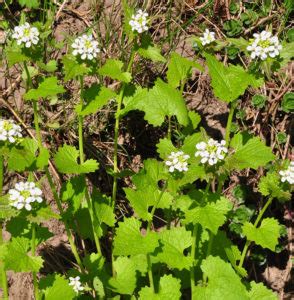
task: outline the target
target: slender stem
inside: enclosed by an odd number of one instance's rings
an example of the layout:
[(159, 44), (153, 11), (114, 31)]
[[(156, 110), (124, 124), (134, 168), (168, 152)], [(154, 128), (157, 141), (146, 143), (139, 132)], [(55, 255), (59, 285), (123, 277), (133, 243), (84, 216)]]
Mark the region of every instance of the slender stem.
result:
[[(272, 203), (273, 199), (271, 196), (267, 201), (263, 208), (262, 209), (259, 213), (256, 220), (255, 221), (253, 225), (255, 228), (257, 227), (265, 212), (271, 203)], [(252, 241), (246, 240), (245, 246), (244, 246), (239, 263), (238, 267), (242, 267), (247, 253), (249, 247)]]
[[(4, 300), (8, 300), (8, 290), (7, 277), (4, 264), (3, 262), (0, 262), (0, 269), (2, 281), (2, 285), (3, 293)], [(4, 158), (1, 154), (0, 156), (0, 196), (2, 195), (4, 171)], [(0, 245), (4, 244), (3, 243), (2, 227), (3, 225), (0, 219)]]
[[(147, 227), (147, 235), (151, 230), (151, 226), (153, 218), (155, 211), (161, 200), (163, 195), (166, 190), (167, 186), (167, 182), (166, 182), (159, 196), (157, 201), (153, 207), (151, 211)], [(155, 292), (153, 276), (152, 269), (152, 265), (151, 261), (150, 254), (147, 254), (148, 273), (149, 282), (150, 286), (154, 292)]]
[[(79, 145), (80, 159), (80, 163), (83, 164), (84, 162), (84, 158), (83, 141), (83, 117), (84, 116), (80, 115), (78, 117), (79, 127), (78, 128), (79, 138)], [(80, 76), (80, 100), (81, 110), (83, 106), (83, 89), (84, 87), (83, 82), (83, 78), (84, 77)]]
[[(63, 220), (63, 221), (69, 242), (74, 256), (82, 272), (84, 272), (84, 268), (82, 262), (75, 244), (68, 224), (66, 220)], [(45, 168), (46, 176), (48, 180), (53, 196), (61, 215), (64, 213), (60, 199), (57, 192), (51, 176), (48, 169), (49, 168)]]
[[(97, 234), (95, 228), (95, 223), (96, 219), (93, 211), (93, 207), (90, 195), (89, 196), (88, 188), (86, 188), (85, 198), (86, 198), (88, 208), (90, 216), (92, 229), (95, 243), (98, 253), (101, 254), (101, 249), (98, 235)], [(83, 135), (83, 123), (84, 119), (82, 115), (78, 115), (79, 125), (78, 131), (79, 135), (79, 144), (80, 160), (80, 164), (84, 164)], [(83, 89), (84, 87), (83, 82), (83, 78), (84, 77), (80, 76), (80, 101), (81, 109), (83, 106)], [(86, 178), (85, 180), (85, 186), (86, 184)]]
[(0, 157), (0, 197), (2, 194), (3, 186), (4, 170), (4, 158), (1, 154)]
[(151, 254), (147, 254), (147, 258), (148, 270), (148, 274), (149, 282), (150, 286), (154, 293), (155, 293), (154, 283), (152, 269), (152, 265), (150, 255)]
[[(31, 248), (32, 256), (34, 257), (36, 254), (36, 224), (34, 223), (32, 223), (32, 233)], [(33, 279), (34, 291), (35, 299), (38, 300), (39, 298), (39, 294), (38, 283), (37, 276), (36, 272), (33, 272)]]
[(153, 219), (155, 211), (159, 204), (163, 196), (163, 195), (167, 188), (168, 182), (166, 182), (160, 194), (156, 203), (152, 208), (149, 219), (147, 227), (147, 232), (148, 234), (151, 230), (151, 226)]
[(42, 147), (42, 141), (40, 129), (39, 125), (38, 110), (38, 105), (37, 101), (33, 101), (34, 118), (34, 124), (36, 132), (37, 139), (39, 148), (41, 149)]
[(170, 141), (171, 138), (172, 129), (171, 126), (171, 118), (172, 117), (168, 116), (168, 129), (167, 136)]
[(192, 243), (191, 252), (191, 256), (193, 260), (193, 263), (190, 269), (190, 273), (191, 291), (191, 299), (193, 299), (193, 296), (196, 284), (195, 279), (195, 261), (196, 247), (198, 232), (199, 225), (197, 222), (194, 226), (192, 236), (193, 241)]
[[(118, 176), (117, 178), (118, 168), (118, 140), (119, 132), (120, 118), (121, 118), (120, 114), (124, 95), (124, 91), (126, 86), (123, 82), (119, 95), (117, 99), (117, 108), (115, 118), (114, 139), (114, 147), (113, 168), (113, 181), (112, 198), (111, 205), (115, 208), (116, 199), (117, 195), (117, 182)], [(132, 67), (136, 52), (133, 47), (130, 58), (127, 68), (126, 72), (130, 72)], [(135, 40), (135, 44), (136, 46), (136, 42)]]
[[(5, 269), (4, 262), (0, 262), (0, 269), (2, 281), (3, 297), (4, 300), (8, 300), (9, 298), (8, 294), (8, 290), (7, 277)], [(4, 244), (3, 243), (2, 228), (2, 224), (0, 221), (0, 245)]]
[(233, 101), (235, 102), (231, 102), (229, 114), (227, 122), (226, 131), (225, 137), (226, 145), (228, 145), (230, 140), (230, 134), (232, 122), (233, 117), (236, 105), (237, 105), (237, 101)]
[(26, 61), (24, 61), (24, 68), (26, 73), (27, 79), (27, 90), (32, 87), (32, 82), (31, 78), (27, 65)]
[[(214, 236), (209, 230), (209, 240), (207, 249), (206, 258), (211, 254), (212, 245), (213, 243)], [(206, 283), (208, 278), (207, 275), (203, 275), (203, 283)]]
[(101, 254), (101, 248), (99, 238), (96, 232), (95, 225), (96, 218), (94, 214), (92, 202), (88, 191), (86, 188), (86, 199), (88, 207), (91, 220), (92, 229), (95, 243), (97, 250), (98, 253)]

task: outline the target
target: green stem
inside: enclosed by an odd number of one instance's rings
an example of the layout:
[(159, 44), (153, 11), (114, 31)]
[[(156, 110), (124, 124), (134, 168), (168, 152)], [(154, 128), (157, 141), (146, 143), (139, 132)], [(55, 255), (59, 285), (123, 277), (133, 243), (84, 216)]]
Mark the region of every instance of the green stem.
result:
[[(120, 114), (124, 95), (124, 91), (126, 86), (123, 82), (117, 101), (117, 108), (115, 116), (114, 140), (114, 146), (113, 167), (113, 180), (112, 199), (111, 204), (114, 210), (115, 207), (117, 194), (117, 182), (118, 176), (117, 178), (118, 168), (118, 140), (119, 132), (120, 118), (121, 118)], [(135, 57), (136, 51), (134, 50), (135, 46), (134, 46), (132, 50), (129, 62), (127, 68), (126, 72), (130, 72), (132, 67), (133, 62)], [(136, 42), (135, 40), (135, 44), (136, 46)]]
[[(36, 254), (36, 224), (34, 223), (32, 223), (32, 233), (31, 248), (32, 256), (34, 257)], [(36, 272), (33, 272), (33, 279), (34, 291), (35, 299), (38, 300), (39, 298), (39, 294), (38, 283), (37, 276)]]
[[(4, 262), (0, 263), (0, 269), (2, 281), (2, 285), (3, 293), (4, 300), (8, 300), (8, 290), (7, 277), (5, 269)], [(4, 168), (4, 158), (1, 154), (0, 157), (0, 197), (2, 194), (3, 186)], [(1, 221), (0, 224), (0, 245), (4, 244), (3, 243), (2, 227), (3, 225)]]
[(92, 229), (95, 243), (97, 250), (98, 253), (101, 254), (102, 254), (101, 249), (99, 238), (97, 234), (95, 229), (94, 222), (96, 221), (96, 217), (95, 217), (93, 209), (93, 205), (89, 194), (88, 189), (86, 189), (86, 197), (87, 205), (88, 207), (91, 220)]
[[(93, 211), (93, 206), (90, 195), (89, 196), (88, 188), (86, 188), (85, 198), (86, 198), (88, 208), (90, 216), (91, 221), (91, 225), (93, 233), (95, 243), (98, 253), (101, 254), (101, 249), (98, 235), (97, 234), (95, 228), (96, 218)], [(83, 123), (84, 119), (82, 115), (79, 115), (78, 118), (79, 122), (78, 123), (79, 144), (80, 160), (80, 164), (84, 164), (83, 135)], [(83, 89), (84, 87), (83, 82), (83, 78), (84, 77), (80, 76), (80, 100), (81, 110), (83, 107)], [(87, 186), (86, 182), (86, 178), (85, 181), (85, 185)]]
[(192, 238), (193, 240), (191, 250), (191, 256), (193, 260), (193, 263), (190, 269), (190, 273), (191, 291), (191, 299), (193, 299), (193, 295), (195, 290), (196, 285), (195, 278), (195, 261), (196, 247), (198, 232), (199, 225), (200, 224), (196, 223), (193, 228)]
[[(206, 257), (204, 258), (207, 258), (211, 253), (211, 252), (212, 247), (214, 236), (209, 230), (209, 240), (207, 250)], [(203, 283), (206, 283), (208, 278), (207, 275), (204, 275), (203, 278)]]
[(152, 265), (150, 255), (151, 254), (147, 254), (147, 258), (148, 270), (148, 274), (149, 282), (150, 286), (154, 293), (155, 293), (154, 283), (152, 269)]
[(159, 204), (163, 196), (163, 195), (167, 188), (168, 183), (166, 182), (160, 194), (156, 203), (152, 208), (150, 215), (150, 216), (147, 227), (147, 232), (148, 234), (151, 230), (151, 226), (153, 219), (155, 211)]
[[(151, 230), (151, 226), (153, 219), (155, 211), (161, 200), (163, 195), (166, 190), (167, 186), (167, 182), (166, 182), (160, 194), (156, 203), (153, 207), (151, 211), (150, 216), (147, 227), (147, 235)], [(148, 272), (149, 284), (155, 294), (155, 292), (154, 283), (152, 269), (152, 265), (151, 261), (150, 254), (147, 254)]]
[[(83, 117), (84, 116), (80, 115), (78, 117), (78, 125), (79, 143), (80, 161), (81, 164), (85, 163), (84, 162), (84, 157), (83, 140)], [(80, 102), (81, 110), (83, 107), (83, 89), (84, 87), (83, 82), (83, 78), (84, 77), (80, 76)]]
[(230, 134), (232, 122), (233, 117), (234, 113), (237, 103), (237, 101), (233, 102), (231, 102), (231, 104), (228, 118), (227, 122), (225, 138), (226, 143), (227, 147), (230, 141)]
[(24, 67), (27, 77), (27, 90), (32, 87), (32, 82), (31, 78), (27, 65), (26, 61), (24, 61)]
[[(68, 224), (66, 220), (64, 219), (63, 221), (67, 235), (71, 248), (73, 254), (82, 272), (84, 272), (84, 268), (82, 262), (75, 244)], [(57, 192), (51, 176), (47, 167), (45, 168), (46, 176), (47, 178), (55, 201), (57, 205), (59, 211), (62, 216), (64, 213), (60, 199)]]
[(37, 101), (33, 101), (34, 118), (34, 124), (36, 132), (37, 142), (38, 140), (38, 145), (41, 150), (42, 147), (42, 141), (40, 129), (39, 125), (38, 110), (38, 105)]
[[(259, 213), (256, 220), (255, 221), (253, 225), (255, 229), (257, 227), (265, 212), (270, 205), (272, 203), (273, 199), (271, 196), (267, 201), (263, 208), (262, 209)], [(240, 260), (238, 266), (241, 267), (242, 267), (247, 253), (249, 247), (251, 243), (249, 240), (246, 240), (246, 242), (242, 252)]]
[(171, 125), (171, 118), (172, 117), (168, 116), (168, 129), (167, 136), (170, 141), (171, 139), (172, 128)]

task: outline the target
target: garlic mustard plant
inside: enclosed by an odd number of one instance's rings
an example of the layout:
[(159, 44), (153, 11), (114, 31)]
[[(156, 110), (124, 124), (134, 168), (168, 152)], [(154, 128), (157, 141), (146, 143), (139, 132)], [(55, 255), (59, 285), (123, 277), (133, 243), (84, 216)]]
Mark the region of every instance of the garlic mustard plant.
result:
[(250, 53), (251, 59), (260, 58), (261, 60), (265, 60), (269, 57), (273, 58), (279, 55), (281, 48), (282, 50), (282, 45), (281, 45), (277, 36), (273, 36), (272, 33), (264, 30), (260, 33), (257, 33), (253, 34), (254, 39), (250, 41), (252, 42), (251, 43), (247, 48), (247, 49)]
[(204, 33), (203, 32), (203, 36), (199, 38), (203, 46), (210, 44), (216, 40), (215, 37), (215, 32), (211, 31), (208, 30), (210, 29), (206, 29)]
[(43, 200), (41, 196), (42, 196), (42, 190), (37, 187), (36, 186), (34, 182), (20, 182), (15, 184), (14, 188), (9, 190), (8, 194), (9, 194), (10, 205), (20, 210), (24, 208), (28, 211), (32, 210), (32, 206), (33, 202), (42, 203)]
[(137, 33), (141, 33), (147, 31), (148, 29), (148, 13), (144, 12), (140, 9), (141, 10), (138, 10), (136, 14), (132, 15), (132, 17), (130, 21), (129, 22), (130, 27), (131, 25), (132, 31), (137, 31)]
[(27, 22), (22, 25), (16, 26), (14, 29), (12, 36), (17, 42), (18, 45), (24, 44), (26, 48), (29, 48), (33, 45), (37, 45), (39, 41), (39, 32), (37, 28), (35, 27), (33, 27)]
[(8, 120), (0, 119), (0, 141), (7, 141), (10, 143), (14, 143), (21, 138), (22, 138), (21, 127), (14, 122), (13, 120)]
[(283, 170), (279, 171), (279, 173), (281, 177), (281, 181), (283, 182), (287, 182), (292, 185), (293, 183), (294, 185), (294, 161), (291, 161), (290, 164), (286, 170)]
[(174, 171), (185, 172), (183, 171), (188, 171), (188, 164), (187, 160), (191, 157), (190, 156), (186, 154), (185, 155), (183, 151), (179, 151), (177, 152), (171, 152), (171, 153), (168, 157), (168, 158), (165, 162), (165, 163), (169, 168), (169, 172), (173, 173)]
[(98, 41), (94, 40), (92, 35), (87, 35), (85, 34), (81, 36), (75, 39), (75, 40), (71, 45), (73, 49), (72, 54), (75, 56), (79, 56), (83, 60), (92, 60), (98, 56), (96, 55), (100, 52)]
[(70, 280), (69, 284), (73, 289), (76, 293), (78, 293), (84, 290), (84, 287), (82, 285), (80, 280), (80, 276), (75, 276), (77, 277), (69, 277), (69, 282)]
[(205, 142), (201, 142), (195, 145), (197, 150), (195, 154), (196, 157), (200, 156), (201, 158), (201, 163), (203, 164), (207, 163), (210, 165), (214, 165), (225, 158), (225, 156), (228, 152), (228, 149), (225, 147), (226, 143), (223, 139), (221, 142), (219, 142), (210, 138), (207, 143)]

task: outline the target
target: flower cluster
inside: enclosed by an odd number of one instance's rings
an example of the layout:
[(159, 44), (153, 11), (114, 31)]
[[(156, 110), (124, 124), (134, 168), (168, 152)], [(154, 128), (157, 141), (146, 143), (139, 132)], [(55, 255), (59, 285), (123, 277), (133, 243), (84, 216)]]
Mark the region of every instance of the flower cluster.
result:
[(203, 37), (200, 37), (201, 42), (203, 46), (207, 45), (213, 42), (214, 40), (215, 42), (215, 32), (212, 32), (207, 29), (206, 29), (204, 33), (203, 32)]
[(279, 55), (279, 53), (282, 48), (281, 44), (280, 44), (277, 36), (272, 36), (272, 33), (267, 31), (262, 31), (260, 34), (258, 33), (253, 34), (254, 38), (252, 42), (247, 48), (247, 50), (252, 53), (250, 55), (252, 59), (259, 58), (262, 60), (264, 60), (269, 56), (273, 58)]
[(201, 158), (201, 163), (204, 163), (203, 164), (208, 162), (209, 165), (213, 165), (217, 164), (219, 160), (223, 160), (228, 150), (225, 146), (226, 142), (223, 140), (220, 142), (210, 138), (207, 143), (205, 142), (201, 142), (195, 145), (197, 150), (195, 154), (196, 157), (200, 156)]
[(69, 277), (70, 282), (69, 283), (70, 287), (71, 285), (73, 289), (76, 293), (80, 293), (79, 292), (84, 290), (84, 288), (81, 284), (80, 280), (80, 276), (75, 276), (77, 277)]
[(85, 34), (80, 37), (76, 38), (73, 44), (72, 43), (72, 48), (74, 49), (72, 53), (74, 56), (80, 55), (81, 59), (84, 60), (86, 59), (91, 60), (97, 57), (97, 55), (100, 51), (99, 47), (98, 46), (98, 42), (94, 40), (92, 35), (87, 35)]
[(12, 35), (12, 39), (13, 37), (17, 42), (18, 45), (25, 44), (25, 48), (29, 48), (33, 45), (37, 45), (39, 41), (39, 32), (37, 28), (35, 27), (31, 27), (31, 25), (27, 22), (22, 25), (16, 26)]
[(287, 169), (285, 170), (280, 171), (279, 173), (281, 176), (281, 180), (282, 182), (286, 182), (286, 181), (290, 184), (294, 184), (294, 161), (291, 161), (291, 162)]
[(171, 152), (171, 153), (168, 157), (168, 161), (167, 159), (165, 163), (169, 168), (169, 172), (173, 172), (176, 170), (180, 172), (187, 171), (188, 169), (188, 165), (187, 160), (191, 157), (188, 155), (184, 154), (183, 150), (178, 152)]
[(11, 143), (15, 143), (17, 139), (21, 138), (22, 136), (21, 132), (21, 128), (19, 125), (15, 124), (13, 120), (1, 120), (0, 118), (0, 141), (8, 141)]
[(147, 16), (148, 18), (148, 13), (141, 11), (143, 10), (138, 10), (136, 15), (132, 15), (132, 19), (129, 22), (130, 27), (131, 25), (132, 31), (136, 31), (139, 33), (141, 33), (148, 30), (148, 25), (147, 27), (148, 21)]
[(41, 196), (42, 194), (42, 190), (37, 187), (36, 186), (34, 182), (18, 182), (20, 183), (16, 183), (14, 189), (10, 189), (8, 193), (9, 193), (9, 196), (10, 204), (14, 207), (20, 210), (24, 208), (29, 211), (33, 208), (31, 204), (35, 202), (41, 203), (43, 200)]

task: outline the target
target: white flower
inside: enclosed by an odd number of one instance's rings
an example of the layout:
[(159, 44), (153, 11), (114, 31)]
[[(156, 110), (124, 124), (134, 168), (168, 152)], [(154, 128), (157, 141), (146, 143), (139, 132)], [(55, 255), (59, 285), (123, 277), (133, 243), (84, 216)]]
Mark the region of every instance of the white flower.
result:
[(188, 169), (188, 165), (187, 160), (191, 157), (188, 155), (184, 154), (183, 150), (178, 152), (170, 152), (172, 153), (168, 156), (168, 160), (165, 161), (165, 163), (169, 168), (169, 172), (173, 173), (176, 169), (177, 170), (180, 172), (187, 171)]
[(86, 59), (91, 60), (97, 57), (97, 54), (101, 51), (98, 47), (98, 43), (97, 41), (93, 39), (92, 35), (87, 35), (85, 34), (80, 37), (76, 38), (73, 44), (71, 45), (74, 50), (73, 50), (72, 54), (75, 56), (80, 55), (81, 59), (84, 60)]
[(12, 35), (12, 39), (13, 37), (17, 42), (18, 45), (25, 44), (25, 48), (29, 48), (33, 45), (37, 45), (39, 41), (39, 32), (37, 28), (35, 27), (31, 27), (31, 25), (27, 22), (22, 25), (16, 26)]
[(141, 10), (138, 10), (136, 15), (132, 15), (132, 17), (130, 21), (129, 20), (129, 24), (132, 28), (132, 31), (136, 31), (139, 33), (141, 33), (148, 30), (148, 21), (147, 16), (148, 18), (148, 13), (144, 12), (140, 9)]
[(203, 46), (204, 46), (213, 42), (214, 40), (215, 42), (215, 33), (210, 31), (207, 28), (203, 34), (203, 37), (200, 37), (201, 42)]
[(9, 195), (10, 205), (20, 210), (24, 208), (29, 211), (33, 208), (31, 204), (35, 202), (41, 203), (43, 200), (41, 196), (42, 196), (42, 190), (37, 187), (36, 186), (34, 182), (18, 182), (20, 183), (16, 183), (14, 189), (10, 189), (8, 193)]
[(257, 33), (253, 34), (254, 39), (253, 39), (251, 43), (247, 48), (247, 50), (252, 53), (250, 55), (252, 59), (259, 58), (264, 61), (268, 56), (273, 58), (279, 55), (280, 51), (282, 48), (281, 44), (280, 44), (277, 36), (272, 36), (272, 33), (267, 31), (263, 31), (259, 34)]
[(80, 280), (80, 276), (75, 276), (77, 277), (69, 277), (70, 282), (69, 283), (70, 287), (71, 285), (73, 289), (76, 293), (79, 293), (79, 291), (83, 291), (84, 289), (84, 288), (81, 284)]
[(291, 161), (290, 164), (286, 170), (283, 170), (278, 173), (281, 175), (281, 180), (282, 182), (286, 182), (286, 181), (290, 184), (294, 184), (294, 161)]
[(15, 124), (13, 120), (6, 120), (0, 119), (0, 141), (7, 141), (11, 143), (15, 143), (17, 140), (18, 139), (22, 137), (21, 131), (21, 127), (19, 125)]
[(199, 151), (196, 151), (195, 155), (196, 157), (200, 156), (201, 158), (201, 163), (205, 164), (207, 161), (209, 165), (216, 165), (219, 160), (223, 160), (228, 150), (225, 146), (226, 142), (223, 140), (220, 142), (210, 138), (207, 143), (203, 142), (196, 144), (196, 149)]

